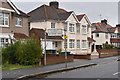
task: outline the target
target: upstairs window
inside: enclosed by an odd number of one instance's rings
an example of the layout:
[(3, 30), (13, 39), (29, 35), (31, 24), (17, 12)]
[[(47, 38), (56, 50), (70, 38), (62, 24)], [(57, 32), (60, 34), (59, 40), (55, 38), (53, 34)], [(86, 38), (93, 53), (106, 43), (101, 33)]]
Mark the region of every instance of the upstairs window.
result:
[(64, 30), (67, 31), (67, 23), (64, 23)]
[(87, 29), (85, 25), (82, 25), (82, 34), (86, 34), (87, 33)]
[(51, 28), (55, 28), (55, 23), (51, 23)]
[(74, 24), (71, 24), (70, 22), (69, 26), (69, 30), (70, 32), (74, 32)]
[(99, 33), (96, 33), (96, 37), (99, 37)]
[(16, 26), (22, 26), (22, 19), (20, 18), (16, 18)]
[(76, 25), (76, 29), (77, 33), (80, 33), (80, 24), (78, 22)]
[(7, 26), (9, 25), (9, 14), (5, 13), (1, 13), (0, 11), (0, 25)]

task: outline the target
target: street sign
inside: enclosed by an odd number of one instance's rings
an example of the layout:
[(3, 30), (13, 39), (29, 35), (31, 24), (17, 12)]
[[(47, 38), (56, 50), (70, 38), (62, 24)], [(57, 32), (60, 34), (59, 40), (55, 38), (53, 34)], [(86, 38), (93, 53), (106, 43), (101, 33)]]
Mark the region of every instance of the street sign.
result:
[(64, 39), (67, 39), (69, 37), (65, 35), (64, 34)]
[(62, 36), (62, 31), (64, 30), (60, 29), (48, 29), (47, 32), (48, 32), (48, 36)]

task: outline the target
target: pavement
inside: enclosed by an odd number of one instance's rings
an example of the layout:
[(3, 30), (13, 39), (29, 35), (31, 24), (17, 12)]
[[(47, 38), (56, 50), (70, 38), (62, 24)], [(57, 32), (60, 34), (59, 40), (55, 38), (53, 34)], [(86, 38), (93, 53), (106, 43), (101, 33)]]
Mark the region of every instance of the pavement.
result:
[(50, 65), (38, 67), (29, 68), (25, 69), (19, 69), (10, 71), (8, 70), (3, 70), (2, 73), (2, 80), (9, 79), (9, 80), (12, 79), (10, 80), (17, 79), (21, 79), (25, 77), (32, 76), (40, 74), (43, 74), (57, 71), (61, 71), (64, 70), (62, 71), (69, 69), (67, 70), (71, 69), (80, 68), (94, 65), (99, 63), (100, 64), (101, 63), (110, 62), (118, 59), (118, 57), (112, 57), (108, 58), (97, 59), (91, 60), (76, 60), (72, 62), (68, 62), (67, 64), (67, 68), (66, 69), (66, 64), (65, 63)]

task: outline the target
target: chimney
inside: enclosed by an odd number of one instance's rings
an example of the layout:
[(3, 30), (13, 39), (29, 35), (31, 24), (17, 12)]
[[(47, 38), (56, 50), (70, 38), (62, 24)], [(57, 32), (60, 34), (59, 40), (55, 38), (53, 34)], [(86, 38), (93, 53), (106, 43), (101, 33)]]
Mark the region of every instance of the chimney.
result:
[(100, 23), (103, 23), (107, 25), (107, 20), (105, 19), (100, 21), (102, 22)]
[(120, 27), (120, 24), (117, 24), (116, 27)]
[(52, 6), (56, 8), (57, 10), (59, 7), (59, 2), (55, 1), (53, 1), (49, 3), (49, 6)]

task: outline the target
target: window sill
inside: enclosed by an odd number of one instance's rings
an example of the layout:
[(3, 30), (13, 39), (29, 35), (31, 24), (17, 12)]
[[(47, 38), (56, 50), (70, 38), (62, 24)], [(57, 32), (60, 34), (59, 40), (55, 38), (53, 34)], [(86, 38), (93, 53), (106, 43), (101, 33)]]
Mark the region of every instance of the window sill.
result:
[(0, 27), (9, 27), (9, 25), (0, 25)]
[(23, 27), (20, 25), (14, 25), (17, 27)]
[(70, 32), (70, 34), (75, 34), (75, 32)]
[(82, 35), (87, 35), (87, 33), (83, 33)]
[(87, 48), (82, 48), (82, 50), (87, 50)]

